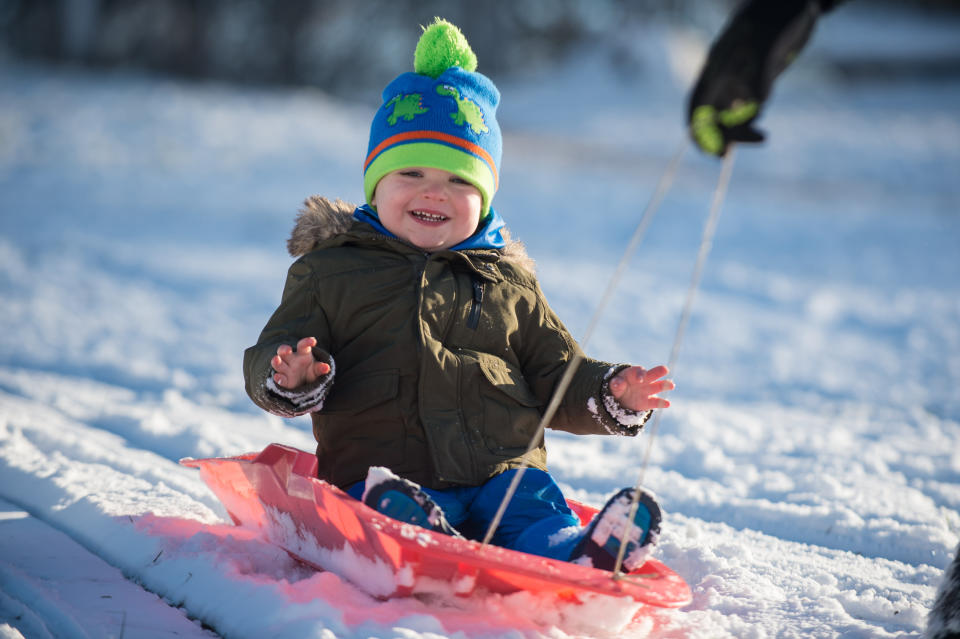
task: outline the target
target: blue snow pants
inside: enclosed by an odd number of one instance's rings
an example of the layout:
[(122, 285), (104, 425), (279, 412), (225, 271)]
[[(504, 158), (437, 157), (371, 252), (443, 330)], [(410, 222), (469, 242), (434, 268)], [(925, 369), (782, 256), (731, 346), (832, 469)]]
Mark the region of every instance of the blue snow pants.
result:
[[(579, 519), (568, 506), (558, 486), (548, 473), (538, 469), (528, 468), (524, 473), (521, 481), (503, 516), (500, 524), (491, 541), (495, 545), (527, 553), (565, 561), (569, 559), (574, 548), (582, 536)], [(482, 540), (517, 470), (508, 470), (475, 487), (457, 487), (439, 490), (422, 488), (444, 512), (447, 521), (468, 539)], [(348, 489), (350, 495), (359, 500), (363, 494), (364, 482), (359, 482)]]

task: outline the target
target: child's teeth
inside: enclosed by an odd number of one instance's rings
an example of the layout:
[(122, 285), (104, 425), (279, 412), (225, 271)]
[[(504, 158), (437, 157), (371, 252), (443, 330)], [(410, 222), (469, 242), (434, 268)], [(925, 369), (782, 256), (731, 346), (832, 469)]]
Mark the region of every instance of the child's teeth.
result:
[(412, 213), (417, 216), (430, 220), (435, 221), (441, 221), (446, 219), (443, 215), (436, 215), (428, 213), (421, 211), (413, 211)]

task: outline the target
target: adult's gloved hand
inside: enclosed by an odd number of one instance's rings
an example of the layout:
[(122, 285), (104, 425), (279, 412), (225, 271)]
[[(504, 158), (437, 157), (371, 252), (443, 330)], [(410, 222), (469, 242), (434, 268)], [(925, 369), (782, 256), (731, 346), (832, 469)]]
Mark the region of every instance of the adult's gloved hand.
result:
[(712, 155), (723, 156), (732, 142), (755, 143), (764, 141), (764, 134), (753, 125), (770, 93), (774, 80), (797, 56), (807, 42), (822, 8), (835, 3), (828, 0), (752, 0), (745, 3), (733, 17), (712, 46), (688, 104), (687, 119), (691, 137), (701, 150)]
[(757, 101), (737, 99), (733, 101), (728, 108), (719, 109), (711, 104), (692, 105), (689, 120), (690, 135), (701, 150), (712, 155), (723, 156), (732, 142), (759, 143), (765, 139), (764, 133), (753, 127), (752, 123), (759, 113), (760, 106)]

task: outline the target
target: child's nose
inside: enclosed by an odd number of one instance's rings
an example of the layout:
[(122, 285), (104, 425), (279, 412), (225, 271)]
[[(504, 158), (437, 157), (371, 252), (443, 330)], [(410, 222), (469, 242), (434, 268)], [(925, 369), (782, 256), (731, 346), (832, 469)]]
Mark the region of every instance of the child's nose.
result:
[(422, 192), (425, 197), (436, 199), (444, 199), (446, 196), (446, 180), (427, 180), (424, 185), (423, 191)]

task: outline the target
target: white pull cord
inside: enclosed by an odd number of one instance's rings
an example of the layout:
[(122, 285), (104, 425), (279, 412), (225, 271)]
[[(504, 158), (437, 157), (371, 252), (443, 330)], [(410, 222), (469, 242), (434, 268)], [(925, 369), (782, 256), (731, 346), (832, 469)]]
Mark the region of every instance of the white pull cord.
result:
[[(694, 269), (669, 357), (668, 369), (673, 372), (690, 317), (694, 300), (700, 284), (705, 263), (710, 252), (720, 213), (732, 174), (735, 146), (731, 145), (723, 159), (720, 175), (714, 193), (709, 214), (705, 223)], [(658, 430), (662, 411), (655, 411), (652, 424), (649, 430), (650, 436), (638, 478), (636, 483), (633, 498), (629, 512), (627, 528), (621, 541), (614, 569), (614, 578), (618, 579), (624, 576), (620, 571), (624, 557), (628, 540), (638, 508), (639, 490), (642, 485)]]
[(580, 342), (580, 349), (568, 363), (533, 436), (522, 458), (523, 464), (516, 472), (489, 526), (483, 541), (483, 545), (490, 543), (515, 492), (527, 468), (528, 455), (538, 447), (547, 425), (552, 419), (582, 359), (582, 353), (586, 348), (603, 312), (608, 304), (632, 254), (639, 245), (655, 214), (672, 184), (688, 142), (684, 140), (678, 148), (659, 181), (654, 193), (643, 212), (629, 243), (613, 274)]

